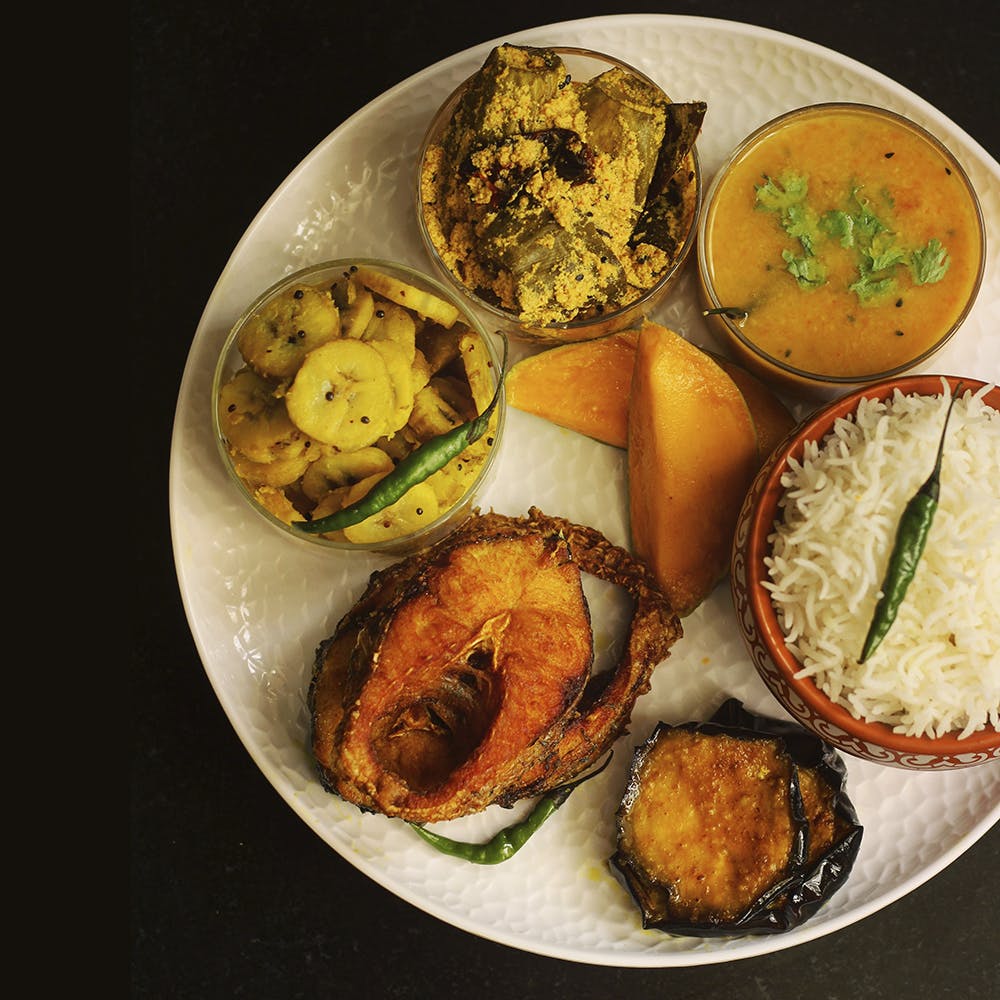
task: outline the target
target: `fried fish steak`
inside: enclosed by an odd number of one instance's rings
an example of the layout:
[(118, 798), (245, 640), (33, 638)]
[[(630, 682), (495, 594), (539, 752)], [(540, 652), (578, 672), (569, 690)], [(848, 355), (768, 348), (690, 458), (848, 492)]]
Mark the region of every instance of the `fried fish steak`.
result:
[[(309, 694), (313, 752), (324, 787), (364, 809), (417, 822), (432, 822), (467, 815), (495, 803), (507, 805), (565, 782), (592, 764), (626, 728), (636, 698), (648, 688), (650, 675), (680, 634), (680, 622), (643, 567), (596, 532), (532, 509), (526, 518), (477, 513), (441, 543), (373, 575), (364, 594), (318, 650)], [(628, 645), (620, 665), (606, 677), (591, 678), (594, 658), (590, 612), (580, 575), (587, 571), (627, 588), (636, 600)]]

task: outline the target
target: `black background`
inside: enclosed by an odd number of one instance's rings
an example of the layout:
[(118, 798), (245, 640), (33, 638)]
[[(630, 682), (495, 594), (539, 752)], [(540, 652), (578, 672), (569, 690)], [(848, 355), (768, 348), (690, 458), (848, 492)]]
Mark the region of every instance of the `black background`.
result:
[[(247, 225), (292, 169), (335, 127), (383, 91), (442, 58), (513, 31), (602, 14), (650, 12), (699, 15), (754, 23), (826, 45), (878, 70), (936, 106), (996, 157), (1000, 146), (998, 117), (1000, 18), (993, 3), (814, 2), (642, 4), (522, 2), (471, 5), (375, 0), (352, 3), (135, 0), (132, 5), (130, 133), (133, 371), (137, 392), (134, 449), (140, 495), (132, 550), (136, 582), (132, 620), (130, 825), (131, 995), (144, 998), (455, 997), (635, 997), (853, 1000), (872, 997), (997, 997), (1000, 960), (995, 915), (1000, 859), (1000, 831), (996, 827), (944, 871), (906, 897), (835, 934), (764, 957), (695, 968), (640, 970), (578, 965), (525, 953), (475, 937), (425, 914), (367, 879), (321, 841), (281, 800), (239, 742), (210, 687), (183, 614), (170, 545), (166, 482), (173, 412), (187, 351), (214, 284)], [(282, 142), (259, 143), (256, 129), (262, 121), (283, 122)]]

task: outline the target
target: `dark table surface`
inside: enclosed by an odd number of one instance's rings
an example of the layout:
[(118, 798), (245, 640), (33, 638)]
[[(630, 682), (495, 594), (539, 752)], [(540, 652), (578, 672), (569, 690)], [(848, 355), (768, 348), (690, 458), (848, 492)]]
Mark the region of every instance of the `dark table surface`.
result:
[[(996, 157), (1000, 148), (999, 18), (993, 3), (814, 3), (780, 0), (756, 6), (734, 2), (604, 5), (585, 2), (513, 2), (479, 5), (372, 0), (350, 3), (133, 0), (131, 34), (131, 206), (136, 455), (141, 496), (133, 544), (136, 578), (131, 671), (132, 751), (130, 793), (131, 994), (147, 998), (440, 997), (714, 997), (851, 999), (883, 997), (938, 998), (1000, 995), (1000, 956), (995, 917), (1000, 861), (1000, 831), (996, 827), (938, 875), (898, 901), (837, 933), (768, 956), (696, 968), (642, 970), (580, 965), (526, 953), (468, 934), (426, 914), (370, 881), (317, 837), (274, 791), (241, 744), (213, 692), (188, 629), (175, 574), (169, 531), (167, 472), (173, 412), (187, 352), (212, 288), (249, 222), (290, 171), (335, 127), (386, 89), (453, 53), (521, 29), (601, 14), (649, 12), (698, 15), (759, 24), (833, 48), (883, 73), (936, 106)], [(258, 122), (284, 119), (281, 144), (254, 142)]]

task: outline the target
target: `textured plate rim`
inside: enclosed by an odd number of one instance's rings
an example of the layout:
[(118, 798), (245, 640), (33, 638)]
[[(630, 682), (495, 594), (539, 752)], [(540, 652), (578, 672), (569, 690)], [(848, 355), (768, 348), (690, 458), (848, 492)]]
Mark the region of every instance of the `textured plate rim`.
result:
[[(802, 53), (812, 53), (890, 91), (966, 146), (985, 169), (1000, 181), (1000, 166), (982, 146), (930, 103), (874, 69), (832, 49), (786, 33), (744, 22), (685, 15), (654, 14), (619, 14), (556, 22), (499, 36), (442, 59), (386, 90), (344, 121), (303, 158), (260, 209), (233, 250), (208, 299), (192, 343), (191, 355), (203, 337), (207, 319), (216, 309), (234, 265), (279, 197), (340, 133), (416, 83), (445, 71), (503, 41), (544, 44), (547, 33), (582, 30), (589, 26), (611, 27), (651, 25), (662, 30), (676, 25), (743, 35)], [(448, 924), (488, 940), (528, 952), (581, 963), (617, 967), (656, 968), (719, 964), (788, 949), (830, 934), (867, 917), (918, 888), (957, 859), (1000, 820), (1000, 800), (950, 848), (897, 885), (859, 906), (823, 923), (807, 923), (785, 934), (727, 939), (712, 950), (623, 952), (577, 948), (534, 942), (471, 919), (463, 919), (443, 906), (434, 905), (400, 881), (389, 878), (367, 859), (332, 846), (346, 861), (396, 896)], [(249, 726), (244, 724), (210, 664), (211, 657), (200, 628), (186, 566), (178, 542), (178, 480), (181, 473), (179, 417), (189, 392), (193, 374), (190, 353), (178, 392), (169, 468), (170, 528), (174, 546), (175, 567), (183, 605), (195, 644), (212, 686), (231, 724), (255, 763), (296, 814), (320, 836), (313, 815), (297, 797), (279, 769), (255, 746)]]

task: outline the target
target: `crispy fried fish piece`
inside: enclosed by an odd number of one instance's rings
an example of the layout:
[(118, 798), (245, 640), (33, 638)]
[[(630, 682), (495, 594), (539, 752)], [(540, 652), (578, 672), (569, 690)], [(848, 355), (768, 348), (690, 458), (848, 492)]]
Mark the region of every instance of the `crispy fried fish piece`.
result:
[[(478, 513), (438, 545), (372, 575), (365, 593), (318, 650), (309, 696), (312, 719), (312, 750), (326, 788), (364, 809), (419, 822), (433, 822), (477, 812), (494, 803), (506, 805), (564, 782), (590, 766), (625, 729), (636, 698), (648, 688), (650, 674), (682, 632), (678, 619), (643, 567), (597, 532), (532, 510), (525, 519)], [(580, 573), (591, 573), (628, 588), (636, 603), (626, 654), (611, 675), (592, 682), (593, 641), (589, 608)]]

